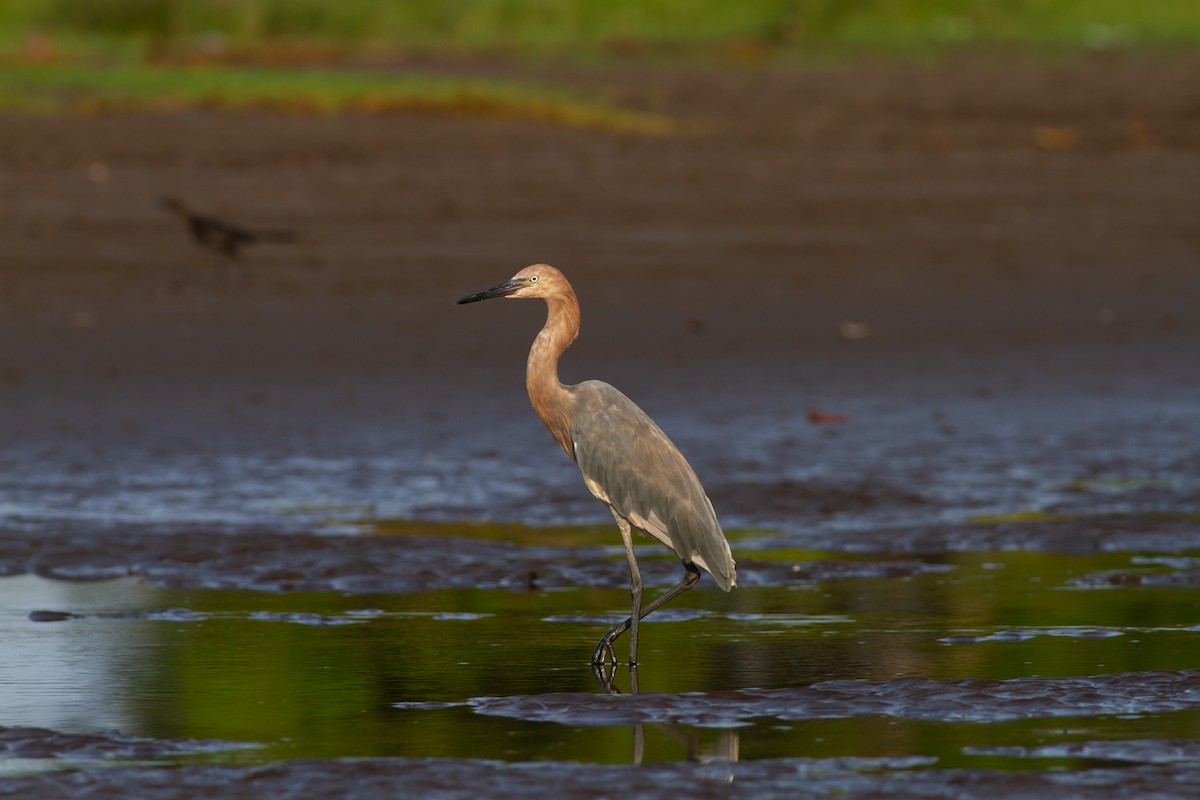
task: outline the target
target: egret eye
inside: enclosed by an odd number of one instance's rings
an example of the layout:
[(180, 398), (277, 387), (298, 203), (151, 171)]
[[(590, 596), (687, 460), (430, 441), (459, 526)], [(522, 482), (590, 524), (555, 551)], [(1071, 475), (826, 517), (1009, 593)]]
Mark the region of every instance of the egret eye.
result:
[(529, 278), (529, 282), (534, 283), (538, 282), (539, 278), (539, 276), (538, 275), (534, 275)]

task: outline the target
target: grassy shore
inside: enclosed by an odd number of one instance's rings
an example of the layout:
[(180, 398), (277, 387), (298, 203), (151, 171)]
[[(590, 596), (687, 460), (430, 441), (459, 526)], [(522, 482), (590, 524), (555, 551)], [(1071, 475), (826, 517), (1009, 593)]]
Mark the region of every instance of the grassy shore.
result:
[(317, 113), (413, 110), (511, 117), (643, 133), (669, 133), (671, 121), (531, 84), (345, 67), (397, 62), (397, 57), (428, 55), (449, 60), (463, 54), (539, 59), (679, 58), (736, 62), (841, 60), (861, 55), (927, 59), (966, 50), (1068, 54), (1093, 51), (1193, 49), (1200, 45), (1200, 0), (839, 0), (373, 0), (0, 0), (0, 109), (89, 112), (197, 107), (258, 108)]
[(96, 113), (135, 110), (165, 111), (199, 107), (225, 109), (263, 108), (289, 113), (384, 113), (413, 110), (428, 112), (518, 118), (557, 124), (645, 134), (666, 134), (672, 132), (672, 122), (665, 117), (618, 108), (606, 103), (575, 98), (553, 90), (523, 83), (376, 71), (320, 69), (289, 70), (234, 66), (153, 66), (134, 64), (103, 67), (67, 64), (35, 65), (0, 65), (0, 109), (53, 113), (64, 112)]

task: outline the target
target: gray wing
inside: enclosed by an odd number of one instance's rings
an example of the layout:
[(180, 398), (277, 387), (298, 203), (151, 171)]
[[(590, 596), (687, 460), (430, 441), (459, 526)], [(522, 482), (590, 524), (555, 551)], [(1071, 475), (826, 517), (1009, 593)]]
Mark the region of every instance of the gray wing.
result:
[(590, 381), (568, 388), (573, 393), (575, 417), (572, 431), (576, 461), (590, 491), (633, 525), (674, 550), (686, 562), (693, 562), (710, 572), (721, 587), (727, 590), (737, 583), (732, 555), (710, 502), (694, 472), (672, 442), (644, 412), (614, 387), (599, 381)]

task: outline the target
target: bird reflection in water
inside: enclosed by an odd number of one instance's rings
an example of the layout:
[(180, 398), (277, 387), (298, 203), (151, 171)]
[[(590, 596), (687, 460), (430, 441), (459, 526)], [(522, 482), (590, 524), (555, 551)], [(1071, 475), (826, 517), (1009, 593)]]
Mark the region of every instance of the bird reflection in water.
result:
[[(737, 729), (722, 729), (714, 743), (703, 742), (685, 726), (649, 723), (649, 726), (684, 744), (686, 748), (688, 762), (703, 764), (735, 764), (739, 761), (740, 733)], [(591, 664), (593, 675), (604, 693), (610, 695), (621, 695), (621, 691), (615, 684), (617, 664)], [(642, 765), (645, 755), (645, 729), (648, 723), (637, 722), (633, 724), (633, 740), (632, 763)], [(630, 695), (637, 695), (639, 691), (638, 666), (630, 666)], [(731, 784), (734, 778), (734, 772), (732, 768), (712, 777)]]

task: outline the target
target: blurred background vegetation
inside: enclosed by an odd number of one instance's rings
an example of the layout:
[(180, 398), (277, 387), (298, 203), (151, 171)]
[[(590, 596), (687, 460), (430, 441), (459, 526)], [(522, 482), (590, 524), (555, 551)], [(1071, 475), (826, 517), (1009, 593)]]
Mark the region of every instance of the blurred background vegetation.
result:
[[(640, 110), (618, 107), (594, 92), (510, 75), (502, 81), (494, 73), (428, 69), (462, 61), (610, 63), (617, 60), (728, 65), (828, 63), (863, 57), (933, 60), (961, 52), (1058, 57), (1093, 52), (1191, 50), (1200, 42), (1200, 0), (695, 0), (182, 0), (0, 0), (0, 108), (40, 112), (249, 107), (306, 113), (374, 113), (410, 109), (509, 117), (647, 133), (671, 133), (672, 121)], [(404, 64), (406, 69), (346, 69)]]
[(0, 0), (0, 46), (10, 53), (53, 43), (56, 52), (96, 50), (140, 56), (182, 51), (212, 51), (304, 45), (348, 50), (498, 52), (559, 55), (702, 52), (727, 48), (761, 48), (770, 53), (821, 51), (912, 54), (966, 47), (1025, 48), (1074, 51), (1193, 45), (1200, 41), (1200, 2), (1193, 0), (794, 0), (412, 0), (15, 0)]

